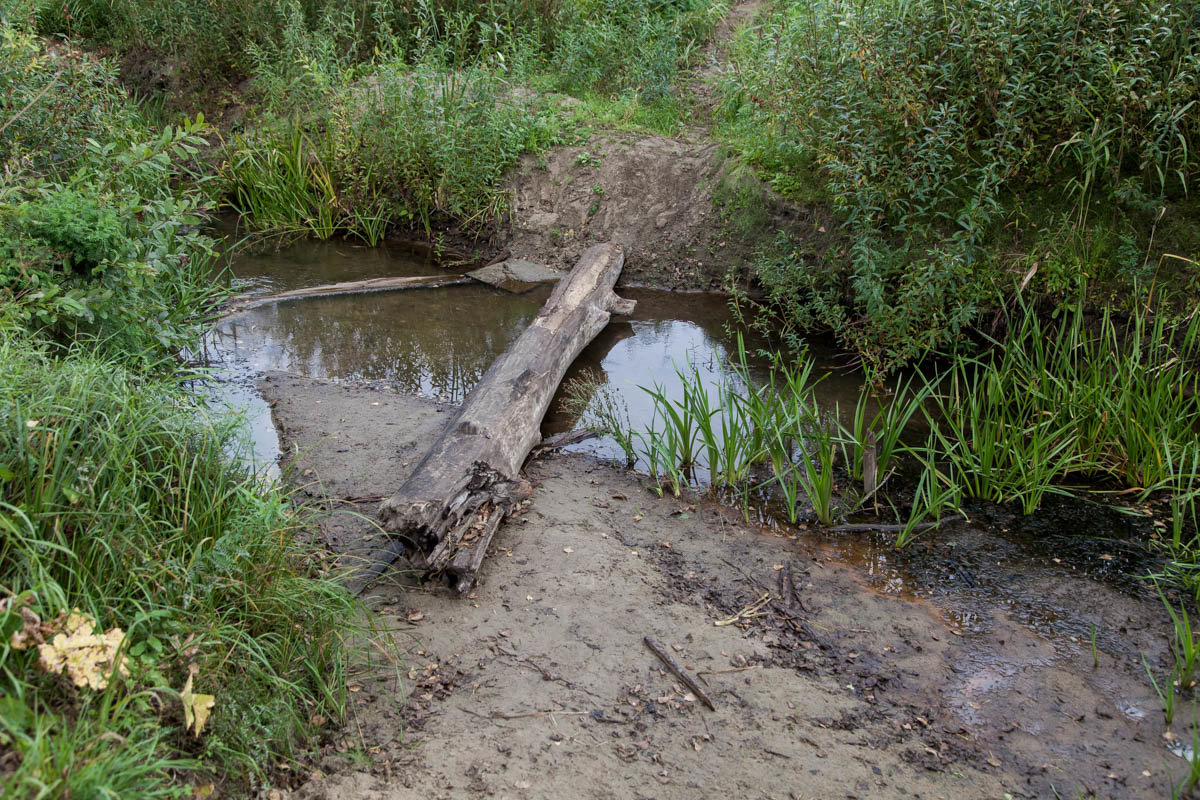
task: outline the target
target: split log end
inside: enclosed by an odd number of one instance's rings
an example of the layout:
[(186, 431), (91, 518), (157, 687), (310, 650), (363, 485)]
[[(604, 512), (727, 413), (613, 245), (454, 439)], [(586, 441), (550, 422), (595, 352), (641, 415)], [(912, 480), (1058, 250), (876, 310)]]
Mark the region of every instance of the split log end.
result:
[(632, 314), (636, 306), (636, 300), (622, 298), (612, 293), (606, 302), (606, 310), (613, 314), (624, 316)]

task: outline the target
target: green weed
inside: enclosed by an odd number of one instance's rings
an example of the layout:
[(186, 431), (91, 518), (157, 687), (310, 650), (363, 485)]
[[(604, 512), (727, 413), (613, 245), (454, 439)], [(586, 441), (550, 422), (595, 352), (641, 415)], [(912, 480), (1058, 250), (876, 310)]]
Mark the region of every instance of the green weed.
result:
[(625, 456), (627, 466), (633, 467), (638, 459), (627, 405), (612, 386), (603, 382), (595, 372), (587, 370), (563, 385), (564, 398), (560, 405), (563, 413), (579, 422), (584, 429), (601, 436), (607, 436), (618, 444)]
[[(996, 293), (1025, 277), (1038, 291), (1057, 292), (1087, 275), (1125, 310), (1150, 298), (1147, 266), (1157, 260), (1156, 219), (1182, 202), (1200, 167), (1200, 117), (1194, 111), (1200, 92), (1193, 70), (1200, 46), (1195, 1), (1122, 4), (1046, 0), (1001, 5), (978, 0), (846, 3), (841, 0), (785, 0), (740, 32), (723, 83), (724, 134), (766, 182), (809, 203), (826, 200), (842, 226), (827, 237), (798, 235), (755, 266), (776, 321), (793, 329), (830, 328), (868, 363), (889, 372), (957, 339), (996, 301)], [(1187, 300), (1180, 284), (1174, 296)]]
[(1177, 676), (1174, 671), (1166, 678), (1161, 686), (1155, 677), (1146, 660), (1142, 654), (1142, 661), (1144, 669), (1158, 697), (1163, 708), (1165, 725), (1170, 726), (1173, 721), (1176, 697), (1176, 682)]
[(930, 522), (937, 524), (947, 512), (959, 512), (964, 494), (962, 487), (936, 467), (934, 455), (937, 451), (932, 433), (924, 449), (914, 449), (914, 455), (922, 467), (914, 493), (909, 514), (906, 519), (897, 512), (897, 518), (904, 520), (903, 526), (896, 536), (895, 547), (900, 550), (909, 545)]
[[(290, 538), (298, 523), (284, 498), (226, 460), (225, 447), (237, 430), (225, 422), (204, 421), (175, 381), (148, 382), (108, 362), (77, 352), (56, 361), (29, 344), (7, 336), (0, 344), (0, 484), (6, 502), (0, 513), (5, 536), (0, 551), (0, 590), (9, 598), (5, 642), (20, 619), (17, 596), (44, 620), (77, 607), (106, 627), (122, 628), (138, 665), (127, 682), (115, 681), (103, 692), (75, 697), (49, 676), (39, 677), (30, 652), (3, 651), (0, 668), (9, 696), (25, 698), (31, 717), (6, 722), (29, 747), (44, 748), (41, 756), (30, 750), (24, 763), (38, 770), (61, 762), (71, 740), (93, 725), (101, 729), (120, 722), (119, 736), (150, 736), (150, 743), (129, 744), (132, 753), (146, 747), (157, 754), (135, 778), (143, 781), (175, 752), (191, 751), (237, 775), (261, 775), (264, 767), (313, 732), (313, 714), (337, 720), (343, 712), (344, 624), (358, 613), (355, 603), (332, 581), (307, 576), (310, 568)], [(180, 709), (168, 700), (182, 688), (189, 669), (199, 670), (195, 689), (218, 697), (211, 721), (196, 751), (172, 732)], [(72, 733), (75, 715), (89, 709), (101, 715), (82, 718), (83, 729)], [(32, 790), (32, 773), (13, 786), (22, 794)]]

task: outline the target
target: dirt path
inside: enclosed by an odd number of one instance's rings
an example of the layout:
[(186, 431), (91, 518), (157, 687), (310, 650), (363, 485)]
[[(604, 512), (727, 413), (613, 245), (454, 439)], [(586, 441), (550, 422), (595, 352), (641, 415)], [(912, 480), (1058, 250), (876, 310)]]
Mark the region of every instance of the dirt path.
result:
[(594, 134), (585, 146), (562, 148), (540, 156), (525, 156), (508, 181), (514, 197), (512, 224), (503, 247), (513, 256), (566, 269), (594, 242), (615, 241), (625, 248), (628, 262), (620, 284), (685, 289), (716, 289), (724, 286), (730, 273), (738, 273), (784, 229), (796, 231), (831, 229), (820, 210), (797, 208), (783, 202), (726, 152), (710, 135), (716, 102), (715, 84), (723, 68), (728, 40), (738, 26), (751, 20), (763, 0), (745, 0), (734, 4), (699, 57), (695, 68), (681, 78), (682, 93), (693, 105), (688, 124), (676, 138), (607, 131)]
[[(1010, 562), (1007, 594), (989, 605), (962, 587), (938, 600), (890, 595), (890, 578), (843, 561), (822, 541), (758, 531), (720, 506), (654, 496), (638, 477), (577, 457), (550, 457), (529, 466), (536, 489), (529, 511), (503, 526), (475, 591), (465, 599), (437, 585), (415, 586), (399, 568), (370, 600), (402, 654), (402, 665), (379, 663), (353, 678), (351, 722), (309, 767), (295, 797), (341, 799), (507, 797), (910, 797), (981, 798), (1070, 796), (1161, 797), (1168, 792), (1164, 765), (1178, 774), (1183, 764), (1164, 747), (1161, 714), (1137, 662), (1141, 651), (1156, 665), (1162, 654), (1162, 621), (1151, 604), (1080, 576)], [(311, 498), (374, 498), (395, 487), (446, 413), (427, 401), (275, 374), (263, 386), (294, 468)], [(363, 548), (375, 502), (336, 503), (321, 532), (328, 547), (351, 558)], [(1100, 669), (1094, 671), (1087, 643), (1041, 630), (1020, 599), (1029, 593), (1064, 622), (1094, 619), (1102, 632)], [(684, 667), (705, 680), (718, 710), (706, 710), (641, 643), (647, 634), (662, 642)], [(953, 561), (951, 572), (980, 574), (993, 553), (962, 530), (959, 544), (982, 558)], [(798, 590), (789, 603), (778, 599), (785, 571)], [(950, 557), (937, 556), (929, 563), (942, 570)], [(776, 602), (754, 608), (766, 593)]]

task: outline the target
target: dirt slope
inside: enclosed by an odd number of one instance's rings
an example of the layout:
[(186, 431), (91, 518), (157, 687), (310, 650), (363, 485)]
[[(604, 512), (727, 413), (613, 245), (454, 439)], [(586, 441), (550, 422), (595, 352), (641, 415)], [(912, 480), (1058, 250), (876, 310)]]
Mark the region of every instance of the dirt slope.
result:
[(628, 265), (623, 284), (653, 281), (668, 285), (705, 286), (719, 281), (724, 274), (708, 251), (711, 235), (719, 225), (711, 197), (711, 187), (720, 170), (716, 145), (710, 142), (690, 143), (658, 137), (641, 138), (631, 135), (597, 134), (586, 147), (561, 148), (541, 158), (525, 157), (511, 183), (515, 195), (514, 218), (508, 247), (513, 255), (567, 269), (588, 246), (601, 241), (616, 241), (626, 249)]

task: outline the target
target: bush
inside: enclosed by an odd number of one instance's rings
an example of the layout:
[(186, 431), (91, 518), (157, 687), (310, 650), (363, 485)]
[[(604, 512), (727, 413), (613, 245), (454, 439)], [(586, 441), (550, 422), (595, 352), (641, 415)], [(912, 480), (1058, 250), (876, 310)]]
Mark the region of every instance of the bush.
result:
[[(1181, 197), (1200, 169), (1200, 3), (1153, 0), (1021, 0), (1000, 4), (977, 0), (848, 3), (829, 0), (817, 4), (786, 2), (740, 40), (724, 93), (733, 136), (754, 142), (744, 147), (779, 189), (795, 189), (815, 180), (824, 183), (846, 227), (846, 244), (825, 261), (846, 269), (791, 282), (795, 269), (768, 268), (763, 275), (769, 291), (786, 294), (802, 313), (833, 326), (875, 363), (895, 366), (928, 344), (950, 342), (974, 316), (974, 307), (1035, 265), (1013, 263), (1004, 253), (1023, 250), (1034, 236), (1074, 273), (1061, 285), (1072, 286), (1079, 274), (1108, 267), (1093, 263), (1072, 263), (1072, 251), (1056, 244), (1070, 230), (1085, 239), (1132, 237), (1144, 265), (1157, 209)], [(1141, 275), (1127, 266), (1112, 271), (1118, 286), (1129, 290)], [(787, 257), (795, 266), (811, 254), (793, 252)]]
[(635, 92), (650, 102), (662, 99), (671, 93), (678, 68), (696, 42), (706, 39), (725, 9), (725, 5), (688, 0), (580, 0), (572, 5), (557, 37), (554, 60), (557, 64), (556, 85), (568, 92), (596, 91), (604, 93)]
[(196, 336), (195, 322), (214, 301), (208, 279), (215, 259), (212, 240), (196, 231), (207, 205), (197, 190), (181, 191), (177, 187), (203, 142), (203, 120), (151, 132), (103, 62), (64, 48), (51, 58), (33, 36), (6, 25), (0, 28), (0, 95), (8, 100), (0, 126), (0, 152), (8, 156), (0, 175), (0, 301), (9, 319), (40, 331), (62, 344), (85, 335), (124, 355), (179, 350)]
[(52, 173), (65, 177), (80, 166), (80, 160), (86, 158), (87, 139), (126, 144), (142, 133), (142, 127), (136, 111), (117, 82), (115, 69), (107, 62), (64, 48), (53, 54), (32, 34), (0, 19), (0, 161), (8, 172), (18, 169), (40, 174)]
[(504, 82), (482, 68), (449, 70), (432, 60), (410, 67), (394, 61), (379, 67), (367, 85), (342, 87), (331, 92), (323, 114), (310, 121), (278, 121), (232, 142), (225, 172), (232, 207), (245, 216), (251, 228), (267, 231), (301, 231), (324, 238), (339, 232), (355, 234), (374, 245), (389, 226), (418, 225), (428, 234), (436, 218), (480, 234), (503, 220), (510, 200), (500, 178), (524, 151), (540, 149), (557, 135), (558, 124), (536, 99), (519, 99)]
[(166, 798), (192, 794), (180, 772), (200, 771), (205, 779), (238, 782), (261, 776), (317, 728), (314, 718), (341, 716), (345, 625), (358, 608), (340, 588), (319, 577), (290, 538), (298, 523), (285, 497), (228, 459), (239, 438), (236, 420), (213, 420), (177, 376), (179, 350), (196, 346), (213, 299), (213, 242), (198, 232), (206, 202), (198, 189), (180, 187), (201, 145), (202, 120), (154, 131), (143, 121), (105, 64), (58, 44), (53, 50), (5, 16), (0, 27), (0, 299), (0, 754), (0, 794), (7, 798), (80, 797)]

